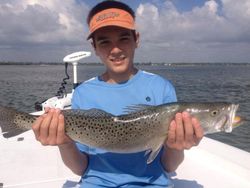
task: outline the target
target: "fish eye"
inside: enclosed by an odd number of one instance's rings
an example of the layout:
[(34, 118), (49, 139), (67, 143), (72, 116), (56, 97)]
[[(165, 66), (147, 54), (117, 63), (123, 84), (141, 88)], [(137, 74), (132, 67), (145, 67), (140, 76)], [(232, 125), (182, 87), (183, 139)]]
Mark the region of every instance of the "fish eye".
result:
[(218, 115), (219, 111), (220, 110), (213, 110), (211, 113), (212, 116), (214, 116)]

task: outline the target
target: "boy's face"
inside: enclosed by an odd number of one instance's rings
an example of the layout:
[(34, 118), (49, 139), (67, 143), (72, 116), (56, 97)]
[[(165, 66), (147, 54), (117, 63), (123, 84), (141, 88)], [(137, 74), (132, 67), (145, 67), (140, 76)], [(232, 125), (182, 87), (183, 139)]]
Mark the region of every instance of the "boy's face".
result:
[(135, 39), (132, 31), (127, 29), (121, 28), (122, 27), (108, 26), (110, 27), (105, 27), (98, 30), (94, 33), (94, 37), (93, 38), (95, 45), (95, 49), (96, 55), (100, 57), (101, 61), (106, 65), (108, 71), (113, 73), (116, 74), (131, 74), (131, 71), (133, 71), (133, 61), (135, 49), (137, 48), (139, 35), (137, 33), (136, 37), (136, 41)]

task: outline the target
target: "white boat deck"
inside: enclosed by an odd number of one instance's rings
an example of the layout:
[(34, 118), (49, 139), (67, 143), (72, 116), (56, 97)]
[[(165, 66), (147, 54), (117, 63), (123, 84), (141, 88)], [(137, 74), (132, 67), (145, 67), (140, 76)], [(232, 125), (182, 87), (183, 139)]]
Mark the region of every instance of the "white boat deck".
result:
[[(43, 146), (35, 140), (32, 130), (10, 139), (5, 139), (0, 135), (0, 187), (27, 188), (45, 188), (59, 188), (78, 187), (77, 183), (81, 179), (64, 166), (57, 147)], [(250, 153), (238, 149), (208, 138), (204, 138), (198, 147), (192, 149), (185, 152), (185, 159), (184, 161), (175, 173), (170, 174), (171, 177), (174, 183), (176, 188), (219, 188), (217, 187), (233, 188), (237, 187), (244, 188), (250, 188)]]
[(35, 140), (32, 130), (17, 136), (7, 139), (0, 137), (0, 184), (2, 183), (4, 188), (6, 187), (25, 188), (45, 188), (73, 187), (79, 182), (80, 178), (72, 173), (68, 168), (66, 168), (61, 159), (59, 151), (57, 147), (49, 146), (44, 147), (40, 143)]
[(244, 151), (239, 149), (222, 143), (205, 137), (202, 141), (199, 146), (185, 152), (185, 159), (184, 161), (177, 170), (175, 176), (175, 173), (171, 174), (175, 187), (196, 188), (200, 188), (204, 187), (209, 188), (250, 188), (250, 153)]

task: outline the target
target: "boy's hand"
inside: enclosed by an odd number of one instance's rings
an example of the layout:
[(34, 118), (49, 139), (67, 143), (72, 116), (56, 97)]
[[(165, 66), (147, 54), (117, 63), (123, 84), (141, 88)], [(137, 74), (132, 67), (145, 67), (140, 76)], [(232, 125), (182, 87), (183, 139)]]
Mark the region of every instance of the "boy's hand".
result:
[(166, 142), (166, 146), (169, 148), (180, 150), (189, 149), (194, 146), (197, 146), (202, 138), (203, 138), (203, 130), (199, 122), (196, 118), (192, 118), (187, 112), (182, 112), (184, 113), (177, 113), (175, 116), (175, 120), (173, 120), (170, 124), (168, 135), (168, 138)]
[(32, 126), (36, 139), (43, 145), (50, 145), (52, 146), (65, 144), (74, 142), (65, 134), (64, 116), (61, 114), (59, 109), (52, 109), (46, 108), (45, 110), (45, 114), (41, 115), (34, 123)]

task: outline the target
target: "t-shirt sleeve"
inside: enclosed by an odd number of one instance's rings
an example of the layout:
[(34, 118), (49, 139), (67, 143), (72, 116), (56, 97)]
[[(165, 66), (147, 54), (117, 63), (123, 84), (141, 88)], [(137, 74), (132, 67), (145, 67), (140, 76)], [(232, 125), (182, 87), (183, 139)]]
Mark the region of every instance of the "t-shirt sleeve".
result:
[(89, 147), (86, 145), (82, 144), (78, 142), (75, 142), (77, 147), (80, 152), (84, 153), (89, 154)]
[(177, 102), (177, 98), (174, 86), (173, 87), (172, 83), (167, 80), (165, 80), (164, 95), (163, 99), (163, 103), (166, 103)]
[(156, 75), (152, 80), (150, 84), (150, 86), (153, 90), (155, 102), (156, 105), (167, 103), (169, 103), (176, 102), (177, 100), (175, 89), (171, 82), (168, 80), (160, 76)]

